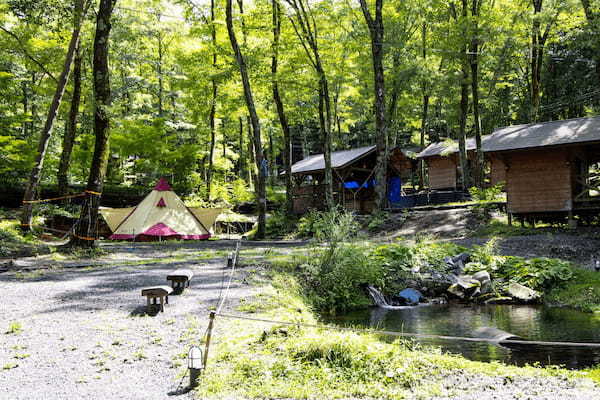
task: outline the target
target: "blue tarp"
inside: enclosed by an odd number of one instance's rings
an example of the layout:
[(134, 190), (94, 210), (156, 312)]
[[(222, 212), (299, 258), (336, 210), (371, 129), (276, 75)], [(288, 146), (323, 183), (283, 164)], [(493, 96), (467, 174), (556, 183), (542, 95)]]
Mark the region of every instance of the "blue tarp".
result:
[(393, 203), (397, 203), (401, 201), (401, 191), (402, 183), (400, 177), (394, 176), (396, 177), (392, 177), (389, 181), (388, 188), (388, 199), (393, 205)]
[[(344, 183), (344, 187), (347, 189), (357, 189), (361, 187), (358, 181), (348, 181)], [(366, 182), (362, 185), (363, 188), (367, 188), (370, 186), (374, 186), (377, 182), (373, 179), (370, 180)]]

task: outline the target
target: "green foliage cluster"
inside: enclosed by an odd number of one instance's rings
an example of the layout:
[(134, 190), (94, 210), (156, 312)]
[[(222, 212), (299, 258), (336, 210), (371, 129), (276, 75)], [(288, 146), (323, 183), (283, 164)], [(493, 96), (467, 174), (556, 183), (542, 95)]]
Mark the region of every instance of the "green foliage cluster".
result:
[(283, 238), (292, 236), (296, 231), (296, 226), (298, 219), (294, 217), (287, 216), (285, 212), (279, 210), (269, 214), (266, 223), (266, 237), (273, 238)]
[(498, 200), (502, 198), (502, 193), (504, 188), (505, 182), (501, 182), (497, 184), (490, 187), (485, 188), (481, 188), (473, 187), (469, 188), (469, 192), (473, 200), (480, 202), (489, 202)]
[(371, 232), (378, 230), (388, 219), (389, 217), (389, 213), (384, 211), (379, 211), (372, 215), (371, 215), (366, 226), (367, 230)]
[(336, 208), (327, 212), (312, 212), (300, 224), (306, 224), (304, 229), (314, 231), (314, 238), (317, 244), (322, 243), (324, 247), (314, 247), (314, 256), (298, 267), (299, 272), (306, 287), (311, 293), (310, 298), (314, 306), (319, 310), (332, 313), (337, 311), (359, 307), (369, 304), (363, 290), (357, 290), (360, 286), (375, 282), (381, 275), (378, 264), (372, 262), (362, 246), (348, 242), (356, 235), (358, 228), (354, 215), (344, 210)]
[(307, 291), (307, 298), (316, 309), (322, 312), (333, 313), (372, 304), (364, 289), (366, 285), (375, 285), (391, 296), (412, 283), (418, 282), (419, 287), (426, 287), (439, 295), (444, 293), (448, 285), (433, 276), (441, 277), (454, 272), (444, 260), (464, 252), (471, 252), (471, 262), (466, 264), (464, 273), (470, 274), (485, 270), (489, 273), (493, 281), (492, 292), (484, 298), (506, 296), (509, 283), (514, 282), (544, 293), (563, 287), (573, 279), (575, 269), (569, 262), (550, 258), (539, 258), (527, 259), (519, 257), (497, 255), (494, 240), (483, 246), (476, 246), (472, 250), (447, 242), (433, 242), (423, 239), (412, 244), (396, 243), (380, 245), (369, 243), (348, 242), (350, 229), (338, 219), (336, 224), (326, 224), (334, 233), (317, 232), (317, 237), (328, 238), (337, 235), (336, 239), (328, 240), (325, 246), (313, 249), (313, 257), (297, 258), (295, 271)]
[(554, 288), (549, 291), (546, 300), (551, 303), (573, 307), (586, 312), (600, 312), (600, 275), (598, 272), (577, 268), (573, 270), (573, 278), (564, 285)]
[(501, 291), (505, 289), (506, 285), (510, 282), (515, 282), (541, 292), (545, 292), (551, 289), (563, 286), (568, 281), (572, 279), (574, 269), (571, 263), (559, 259), (547, 258), (538, 258), (526, 259), (521, 257), (509, 256), (501, 256), (495, 254), (495, 246), (496, 242), (492, 239), (485, 246), (476, 246), (472, 255), (472, 261), (465, 266), (465, 273), (473, 273), (484, 270), (490, 273), (492, 279), (500, 279), (504, 284), (497, 289)]
[(6, 257), (18, 254), (27, 254), (27, 253), (35, 250), (35, 240), (33, 236), (29, 234), (24, 237), (18, 227), (18, 221), (14, 220), (0, 220), (0, 257)]

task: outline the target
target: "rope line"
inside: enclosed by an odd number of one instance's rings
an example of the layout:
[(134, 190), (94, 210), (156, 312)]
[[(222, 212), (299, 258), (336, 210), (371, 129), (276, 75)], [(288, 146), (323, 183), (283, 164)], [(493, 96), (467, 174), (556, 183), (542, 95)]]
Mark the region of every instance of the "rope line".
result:
[[(85, 196), (88, 192), (87, 191), (80, 193), (71, 195), (67, 195), (53, 198), (34, 200), (23, 200), (22, 203), (25, 204), (31, 204), (47, 202), (66, 199), (81, 197)], [(96, 195), (96, 192), (91, 193)]]
[(450, 341), (480, 342), (498, 344), (498, 343), (507, 344), (539, 345), (544, 346), (579, 347), (600, 348), (600, 343), (564, 342), (542, 341), (533, 341), (510, 339), (500, 341), (487, 338), (476, 338), (440, 335), (398, 332), (383, 330), (372, 330), (361, 328), (342, 327), (320, 324), (312, 324), (296, 322), (278, 321), (260, 318), (229, 314), (225, 314), (217, 312), (214, 315), (229, 319), (236, 319), (253, 321), (292, 326), (298, 326), (328, 330), (337, 330), (371, 334), (392, 336), (401, 337), (413, 337), (423, 339), (438, 339)]
[(229, 294), (229, 291), (235, 271), (241, 241), (240, 243), (239, 239), (236, 243), (235, 251), (228, 255), (228, 263), (231, 259), (231, 268), (229, 278), (224, 293), (223, 297), (215, 312), (217, 314), (220, 312), (226, 301)]
[(73, 236), (78, 239), (88, 241), (94, 241), (98, 239), (93, 237), (80, 236), (75, 233), (73, 233)]

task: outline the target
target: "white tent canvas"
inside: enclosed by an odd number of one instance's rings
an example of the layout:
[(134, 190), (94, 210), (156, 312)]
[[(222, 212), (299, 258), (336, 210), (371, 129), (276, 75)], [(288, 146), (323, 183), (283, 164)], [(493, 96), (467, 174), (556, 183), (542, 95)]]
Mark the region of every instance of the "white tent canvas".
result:
[(193, 213), (172, 190), (167, 181), (161, 178), (152, 192), (147, 195), (135, 208), (123, 209), (101, 209), (100, 212), (113, 232), (109, 238), (115, 240), (129, 240), (133, 239), (150, 240), (164, 238), (174, 238), (188, 240), (195, 240), (208, 239), (211, 235), (210, 229), (219, 213), (212, 210), (203, 214), (195, 209)]

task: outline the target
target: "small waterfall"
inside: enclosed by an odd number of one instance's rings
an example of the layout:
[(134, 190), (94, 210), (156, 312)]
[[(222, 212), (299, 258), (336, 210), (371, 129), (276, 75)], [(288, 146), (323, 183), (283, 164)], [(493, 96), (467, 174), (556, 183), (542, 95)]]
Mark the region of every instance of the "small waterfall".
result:
[(389, 307), (389, 306), (382, 293), (372, 286), (368, 284), (367, 289), (367, 290), (369, 294), (372, 298), (375, 303), (378, 307)]
[(420, 306), (419, 305), (411, 306), (397, 306), (389, 305), (386, 300), (383, 294), (378, 290), (374, 287), (370, 285), (366, 287), (369, 294), (372, 298), (376, 305), (381, 308), (388, 309), (408, 309)]

